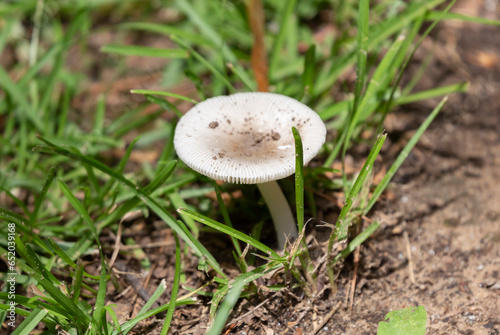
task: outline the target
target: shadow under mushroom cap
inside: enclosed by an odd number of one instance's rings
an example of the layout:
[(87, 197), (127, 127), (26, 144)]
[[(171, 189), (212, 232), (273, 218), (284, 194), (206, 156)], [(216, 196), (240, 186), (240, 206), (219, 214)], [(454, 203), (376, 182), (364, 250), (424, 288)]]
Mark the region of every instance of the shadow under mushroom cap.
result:
[(196, 105), (181, 118), (176, 128), (174, 139), (174, 145), (179, 157), (192, 169), (211, 178), (228, 182), (248, 184), (261, 183), (286, 177), (295, 172), (295, 148), (292, 127), (296, 127), (302, 137), (305, 165), (318, 153), (326, 139), (326, 128), (319, 116), (311, 109), (298, 101), (282, 95), (270, 93), (238, 93), (233, 95), (210, 98)]

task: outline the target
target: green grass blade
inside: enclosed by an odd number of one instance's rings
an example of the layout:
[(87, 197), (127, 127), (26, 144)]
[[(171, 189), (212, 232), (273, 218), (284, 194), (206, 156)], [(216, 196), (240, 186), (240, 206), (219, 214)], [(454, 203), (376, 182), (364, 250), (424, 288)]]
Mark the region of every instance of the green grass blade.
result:
[(388, 134), (379, 135), (375, 144), (371, 150), (368, 157), (363, 166), (345, 201), (342, 209), (336, 224), (337, 231), (330, 236), (329, 247), (329, 251), (333, 247), (333, 243), (335, 239), (342, 240), (347, 237), (347, 229), (348, 227), (345, 221), (346, 217), (362, 186), (365, 180), (368, 175), (372, 170), (374, 162)]
[[(207, 333), (208, 334), (220, 334), (230, 312), (239, 297), (244, 286), (271, 272), (283, 267), (283, 263), (271, 262), (246, 273), (240, 275), (228, 283), (228, 285), (224, 285), (214, 296), (211, 302), (211, 319), (215, 322)], [(227, 294), (230, 295), (226, 304), (219, 309), (217, 315), (214, 314), (220, 302)]]
[(27, 335), (31, 334), (31, 332), (45, 316), (48, 312), (45, 308), (38, 307), (31, 311), (28, 317), (16, 328), (14, 332), (12, 332), (12, 335)]
[(187, 50), (191, 56), (192, 55), (195, 58), (202, 64), (218, 79), (225, 85), (230, 92), (234, 93), (237, 90), (233, 86), (229, 81), (225, 75), (224, 75), (213, 65), (203, 56), (196, 51), (179, 38), (176, 36), (172, 36), (171, 39), (183, 48)]
[(101, 266), (99, 286), (95, 304), (94, 309), (93, 318), (93, 322), (96, 326), (96, 329), (99, 333), (103, 327), (106, 327), (105, 316), (104, 318), (104, 322), (102, 322), (105, 312), (104, 307), (106, 295), (107, 277), (107, 273), (106, 266), (104, 258), (104, 254), (99, 249), (101, 258)]
[(154, 95), (158, 95), (172, 97), (182, 100), (190, 102), (194, 104), (198, 103), (199, 102), (195, 100), (175, 93), (161, 91), (157, 91), (144, 89), (134, 89), (130, 91), (130, 92), (134, 94), (142, 94), (146, 95), (147, 94)]
[[(172, 291), (170, 299), (171, 302), (176, 302), (179, 289), (181, 272), (181, 250), (178, 237), (174, 232), (174, 237), (176, 245), (175, 258), (175, 269), (173, 285)], [(161, 332), (161, 335), (167, 335), (173, 315), (176, 306), (175, 303), (171, 303), (170, 302)]]
[[(166, 310), (168, 310), (170, 303), (168, 303), (162, 306), (161, 306), (139, 316), (139, 315), (132, 319), (126, 322), (121, 326), (121, 330), (124, 334), (132, 329), (136, 324), (145, 319), (149, 317), (153, 316)], [(199, 302), (193, 298), (186, 299), (175, 301), (176, 306), (188, 305)], [(111, 335), (118, 335), (118, 332), (115, 330)]]
[(115, 328), (118, 332), (121, 332), (121, 327), (118, 319), (117, 316), (112, 308), (112, 306), (108, 305), (103, 307), (105, 311), (106, 312), (108, 313), (112, 320), (113, 324)]
[(275, 251), (258, 241), (249, 236), (242, 233), (234, 229), (191, 210), (184, 208), (179, 208), (177, 211), (181, 214), (187, 215), (197, 221), (221, 232), (234, 237), (244, 242), (249, 244), (259, 250), (275, 258), (279, 258), (280, 257)]
[(313, 43), (308, 49), (305, 55), (304, 60), (304, 70), (302, 75), (302, 79), (303, 93), (314, 97), (314, 85), (316, 62), (316, 47)]
[(197, 34), (192, 33), (185, 29), (174, 27), (170, 25), (154, 23), (146, 22), (131, 22), (129, 23), (125, 23), (118, 25), (119, 28), (140, 30), (162, 34), (168, 37), (172, 35), (176, 35), (180, 37), (184, 40), (188, 41), (193, 44), (198, 46), (207, 45), (211, 44), (211, 42), (205, 38)]
[(304, 162), (303, 159), (303, 148), (301, 139), (300, 134), (296, 128), (292, 126), (292, 130), (295, 142), (295, 153), (296, 157), (295, 172), (295, 187), (296, 209), (297, 221), (299, 232), (302, 233), (304, 225), (304, 192), (303, 169)]
[(463, 93), (467, 91), (470, 82), (461, 82), (463, 83), (454, 84), (436, 88), (431, 89), (401, 97), (394, 100), (394, 104), (401, 105), (432, 98), (449, 94), (454, 93)]
[(164, 184), (166, 180), (170, 177), (173, 172), (174, 171), (177, 164), (177, 161), (170, 161), (166, 166), (159, 170), (154, 179), (143, 189), (146, 194), (150, 194), (156, 190), (162, 185)]
[[(228, 226), (232, 228), (233, 227), (228, 212), (221, 194), (221, 191), (219, 185), (214, 181), (213, 180), (212, 185), (214, 188), (219, 206), (219, 208), (224, 220), (224, 223)], [(240, 258), (242, 254), (241, 248), (238, 241), (233, 237), (231, 237), (232, 242), (236, 251), (238, 258)], [(240, 267), (244, 273), (245, 272), (246, 272), (247, 265), (245, 261), (243, 259), (241, 265), (240, 263)]]
[(188, 58), (188, 53), (183, 49), (174, 49), (158, 48), (141, 46), (109, 44), (101, 47), (100, 51), (106, 53), (112, 53), (125, 56), (140, 56), (144, 57), (167, 58)]
[(43, 125), (40, 118), (36, 114), (36, 112), (28, 102), (27, 98), (24, 93), (12, 80), (9, 75), (1, 65), (0, 67), (0, 87), (4, 90), (6, 94), (10, 95), (13, 101), (19, 105), (19, 109), (25, 119), (29, 120), (36, 130), (36, 131), (41, 132), (43, 131)]
[[(147, 312), (151, 307), (159, 298), (164, 292), (165, 291), (167, 287), (165, 279), (161, 280), (160, 284), (147, 302), (146, 302), (137, 315), (134, 319), (138, 321), (135, 323), (127, 323), (127, 330), (123, 332), (123, 335), (127, 335), (130, 330), (139, 322), (142, 321), (141, 316), (145, 315)], [(116, 331), (112, 333), (115, 335)], [(132, 321), (131, 319), (129, 322)], [(119, 332), (118, 328), (117, 331)]]
[[(168, 196), (174, 208), (187, 207), (187, 204), (177, 191), (173, 191), (168, 194)], [(188, 216), (181, 214), (182, 219), (186, 225), (190, 230), (195, 237), (199, 237), (199, 229), (196, 223), (193, 219)]]
[(57, 288), (53, 284), (48, 278), (50, 278), (41, 273), (48, 273), (43, 267), (39, 268), (36, 264), (41, 264), (41, 262), (33, 251), (25, 247), (18, 235), (16, 238), (16, 250), (19, 254), (34, 270), (30, 271), (30, 275), (43, 287), (45, 291), (67, 311), (84, 329), (86, 329), (91, 319), (89, 314), (83, 310)]
[(99, 249), (100, 249), (100, 245), (99, 236), (96, 228), (93, 221), (90, 217), (87, 211), (80, 201), (76, 198), (67, 185), (63, 180), (57, 179), (57, 182), (61, 190), (66, 197), (68, 201), (78, 213), (83, 220), (88, 226), (96, 242)]
[(235, 305), (239, 298), (244, 287), (244, 281), (237, 281), (232, 285), (224, 299), (221, 304), (218, 310), (213, 324), (211, 328), (207, 331), (206, 335), (216, 335), (221, 334), (226, 322), (228, 317)]
[(80, 261), (79, 261), (76, 267), (75, 275), (74, 273), (72, 284), (73, 282), (73, 302), (78, 305), (78, 302), (80, 295), (82, 284), (83, 277), (84, 267)]
[(439, 19), (450, 20), (458, 20), (466, 22), (471, 22), (485, 25), (489, 25), (500, 26), (500, 20), (481, 18), (483, 17), (475, 17), (457, 13), (446, 12), (442, 11), (432, 11), (426, 14), (426, 19), (432, 21)]
[[(218, 34), (217, 30), (213, 27), (199, 14), (194, 6), (188, 0), (176, 0), (175, 2), (182, 12), (184, 12), (193, 24), (199, 28), (200, 33), (212, 42), (217, 53), (221, 53), (224, 59), (233, 64), (242, 80), (243, 83), (252, 91), (256, 91), (256, 86), (248, 74), (242, 67), (238, 65), (239, 63), (238, 59), (231, 49), (227, 45), (222, 37)], [(183, 35), (177, 35), (181, 37)]]
[(5, 188), (1, 186), (0, 187), (0, 191), (4, 192), (7, 196), (11, 198), (23, 211), (27, 216), (31, 216), (31, 212), (23, 201), (22, 201)]
[(286, 33), (286, 28), (296, 6), (297, 0), (287, 0), (282, 2), (283, 6), (283, 10), (281, 12), (281, 18), (279, 24), (280, 29), (272, 44), (273, 46), (270, 53), (269, 68), (269, 75), (270, 81), (273, 81), (277, 66), (278, 62), (281, 58), (283, 53), (282, 52), (283, 43), (285, 39)]
[[(54, 251), (63, 261), (74, 269), (77, 270), (77, 264), (60, 248), (58, 244), (51, 239), (49, 238), (47, 241)], [(96, 276), (88, 274), (87, 272), (83, 271), (83, 274), (87, 277), (93, 279), (100, 279), (100, 276)]]
[(448, 99), (448, 97), (444, 97), (441, 101), (420, 126), (417, 131), (406, 145), (402, 152), (398, 156), (393, 164), (373, 193), (373, 194), (364, 210), (364, 214), (368, 213), (384, 190), (385, 190), (393, 176), (402, 164), (410, 152), (416, 144), (424, 132), (437, 115), (441, 110)]
[(350, 254), (370, 236), (379, 228), (381, 224), (377, 222), (374, 222), (364, 230), (351, 241), (334, 259), (333, 265), (334, 264), (343, 259), (344, 259)]
[(47, 175), (46, 181), (43, 187), (42, 186), (42, 190), (36, 200), (34, 205), (34, 209), (31, 215), (31, 219), (30, 219), (32, 227), (35, 223), (36, 223), (39, 210), (46, 195), (51, 185), (56, 171), (55, 167), (51, 167), (48, 172)]
[(66, 60), (66, 53), (74, 40), (78, 30), (85, 26), (83, 23), (88, 14), (86, 10), (82, 10), (80, 9), (76, 15), (72, 19), (63, 36), (63, 44), (64, 48), (56, 55), (51, 71), (45, 83), (38, 110), (43, 114), (38, 116), (43, 118), (43, 121), (47, 127), (45, 130), (47, 134), (51, 133), (49, 128), (53, 123), (49, 121), (53, 118), (57, 120), (58, 115), (51, 115), (49, 105), (53, 96), (54, 89), (58, 81), (62, 69)]
[(357, 56), (356, 71), (356, 79), (354, 95), (354, 101), (351, 114), (356, 115), (358, 104), (362, 96), (363, 88), (364, 90), (367, 62), (369, 22), (369, 0), (361, 0), (359, 4), (358, 17), (357, 51), (356, 52)]

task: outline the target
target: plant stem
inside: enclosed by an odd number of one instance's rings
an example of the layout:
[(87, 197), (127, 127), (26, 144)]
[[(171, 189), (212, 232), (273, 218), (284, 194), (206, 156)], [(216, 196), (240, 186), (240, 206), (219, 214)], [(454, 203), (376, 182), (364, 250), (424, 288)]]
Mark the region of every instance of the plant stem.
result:
[(257, 184), (257, 185), (268, 207), (273, 220), (277, 236), (279, 249), (283, 249), (286, 241), (286, 236), (291, 237), (296, 237), (298, 236), (296, 224), (290, 207), (281, 189), (276, 181), (271, 181), (264, 183)]

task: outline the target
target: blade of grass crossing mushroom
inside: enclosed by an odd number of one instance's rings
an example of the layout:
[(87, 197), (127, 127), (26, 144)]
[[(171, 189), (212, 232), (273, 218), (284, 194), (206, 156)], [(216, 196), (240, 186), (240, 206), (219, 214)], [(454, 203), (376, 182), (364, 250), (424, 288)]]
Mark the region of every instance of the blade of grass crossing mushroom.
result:
[(448, 99), (448, 97), (444, 97), (441, 101), (420, 126), (417, 131), (406, 145), (402, 151), (398, 156), (393, 164), (382, 180), (377, 186), (375, 190), (366, 207), (364, 208), (363, 213), (366, 214), (368, 213), (384, 190), (385, 190), (393, 176), (405, 160), (422, 135), (441, 110)]
[(160, 205), (142, 189), (138, 187), (133, 183), (122, 175), (118, 173), (113, 169), (105, 165), (91, 157), (85, 156), (78, 152), (72, 152), (62, 147), (56, 145), (39, 135), (39, 139), (48, 145), (48, 147), (36, 147), (35, 149), (49, 153), (63, 155), (90, 165), (121, 182), (130, 190), (135, 193), (137, 197), (159, 216), (167, 225), (177, 232), (180, 237), (189, 245), (198, 256), (204, 255), (209, 263), (214, 269), (218, 273), (224, 278), (227, 278), (220, 266), (210, 253), (201, 245), (187, 229), (184, 225), (179, 224), (164, 207)]
[[(170, 299), (171, 302), (176, 302), (179, 290), (181, 271), (181, 251), (178, 237), (174, 231), (173, 235), (175, 240), (176, 245), (175, 258), (176, 259), (174, 277), (173, 286)], [(161, 331), (161, 335), (166, 335), (168, 332), (173, 315), (176, 306), (175, 303), (170, 303), (164, 322), (164, 324)]]
[(31, 332), (45, 316), (49, 312), (45, 309), (40, 307), (38, 307), (31, 311), (26, 319), (16, 328), (14, 332), (12, 332), (12, 335), (27, 335), (31, 334)]
[(295, 153), (296, 157), (295, 162), (295, 188), (296, 208), (297, 222), (299, 231), (301, 234), (304, 227), (304, 192), (303, 169), (303, 151), (302, 142), (300, 134), (296, 128), (292, 127), (293, 134), (295, 143)]
[[(294, 137), (295, 145), (296, 164), (295, 167), (295, 191), (297, 220), (299, 232), (299, 238), (301, 238), (301, 244), (302, 248), (299, 252), (299, 259), (302, 266), (305, 271), (306, 278), (313, 292), (316, 292), (316, 275), (314, 272), (314, 265), (311, 260), (305, 239), (304, 214), (304, 191), (303, 168), (304, 170), (303, 149), (302, 142), (299, 131), (294, 127), (292, 127), (292, 132)], [(293, 263), (294, 255), (289, 263)]]

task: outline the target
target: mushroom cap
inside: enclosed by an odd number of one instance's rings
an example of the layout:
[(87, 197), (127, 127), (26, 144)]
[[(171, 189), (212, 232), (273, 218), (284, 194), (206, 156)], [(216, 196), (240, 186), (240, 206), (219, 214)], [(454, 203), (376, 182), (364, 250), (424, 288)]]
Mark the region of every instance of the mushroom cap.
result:
[(305, 165), (318, 153), (326, 139), (326, 127), (316, 112), (300, 102), (289, 97), (272, 93), (254, 92), (236, 94), (211, 98), (199, 103), (193, 107), (180, 119), (175, 130), (174, 145), (178, 156), (192, 169), (213, 179), (227, 182), (247, 184), (263, 183), (287, 177), (295, 172), (295, 145), (292, 129), (293, 125), (299, 131), (303, 144), (303, 157)]

